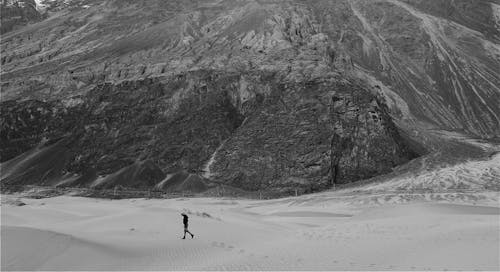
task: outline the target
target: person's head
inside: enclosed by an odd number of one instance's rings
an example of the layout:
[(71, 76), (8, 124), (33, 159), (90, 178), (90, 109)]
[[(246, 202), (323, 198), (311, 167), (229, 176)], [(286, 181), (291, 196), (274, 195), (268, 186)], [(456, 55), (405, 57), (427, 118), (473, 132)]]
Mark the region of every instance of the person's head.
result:
[(186, 217), (187, 215), (185, 213), (181, 213), (181, 216)]

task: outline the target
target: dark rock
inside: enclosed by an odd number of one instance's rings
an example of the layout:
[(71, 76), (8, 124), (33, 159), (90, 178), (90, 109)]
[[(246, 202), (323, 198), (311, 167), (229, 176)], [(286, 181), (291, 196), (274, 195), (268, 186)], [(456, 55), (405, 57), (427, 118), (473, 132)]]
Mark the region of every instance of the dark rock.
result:
[(12, 204), (10, 205), (19, 206), (24, 206), (27, 204), (18, 199), (17, 199), (9, 204)]
[(161, 169), (149, 160), (141, 162), (137, 162), (99, 180), (89, 185), (93, 188), (98, 189), (112, 189), (116, 187), (125, 188), (144, 189), (148, 189), (152, 188), (166, 176)]
[[(24, 174), (16, 179), (9, 178), (2, 181), (10, 183), (22, 179), (25, 184), (53, 184), (63, 187), (93, 187), (101, 189), (111, 189), (117, 186), (128, 188), (144, 189), (156, 187), (161, 190), (202, 192), (207, 189), (207, 183), (199, 174), (218, 182), (249, 190), (299, 188), (304, 191), (314, 191), (384, 173), (416, 156), (406, 145), (393, 123), (384, 102), (363, 85), (345, 82), (333, 77), (301, 83), (292, 82), (275, 73), (260, 72), (239, 74), (216, 71), (200, 71), (163, 78), (121, 83), (117, 85), (106, 84), (97, 86), (85, 96), (79, 96), (80, 104), (67, 107), (60, 101), (49, 102), (27, 101), (18, 103), (11, 101), (5, 102), (2, 137), (9, 147), (1, 150), (2, 158), (16, 155), (42, 139), (68, 134), (63, 143), (55, 143), (42, 155), (52, 152), (57, 160), (59, 180), (51, 183), (36, 181), (41, 170), (28, 176)], [(4, 163), (7, 171), (24, 159), (15, 159)], [(160, 183), (165, 177), (165, 173), (176, 173), (168, 179)], [(75, 173), (63, 177), (61, 173)]]
[(275, 190), (287, 188), (302, 188), (306, 191), (313, 191), (331, 187), (337, 183), (346, 183), (389, 172), (394, 166), (404, 163), (417, 156), (406, 144), (404, 139), (400, 137), (385, 105), (381, 101), (362, 86), (328, 81), (326, 82), (308, 82), (305, 88), (301, 85), (276, 88), (276, 93), (270, 96), (254, 114), (250, 116), (234, 135), (218, 151), (210, 168), (216, 180), (222, 180), (231, 185), (249, 190)]
[(5, 163), (1, 164), (1, 182), (2, 186), (17, 185), (27, 185), (31, 184), (42, 185), (55, 185), (62, 177), (66, 170), (66, 166), (70, 158), (70, 153), (67, 145), (72, 143), (67, 139), (62, 139), (51, 145), (41, 145), (32, 149), (28, 152), (24, 153)]

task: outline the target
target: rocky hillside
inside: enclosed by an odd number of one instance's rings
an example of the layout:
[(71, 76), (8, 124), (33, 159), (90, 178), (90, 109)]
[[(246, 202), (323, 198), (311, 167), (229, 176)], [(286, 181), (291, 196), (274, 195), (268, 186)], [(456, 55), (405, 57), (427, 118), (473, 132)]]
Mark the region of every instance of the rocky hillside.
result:
[(40, 21), (43, 17), (37, 9), (37, 5), (35, 0), (2, 0), (0, 3), (0, 33), (5, 33), (14, 29), (19, 28), (27, 24)]
[[(195, 176), (196, 183), (221, 183), (248, 190), (317, 190), (390, 172), (392, 168), (426, 152), (440, 149), (444, 145), (428, 136), (431, 131), (454, 131), (470, 137), (492, 139), (500, 135), (500, 20), (500, 4), (492, 0), (431, 1), (399, 0), (275, 1), (271, 0), (213, 1), (108, 0), (56, 1), (42, 2), (48, 19), (1, 34), (2, 86), (1, 144), (0, 157), (9, 171), (2, 171), (2, 184), (16, 183), (113, 187), (121, 182), (107, 176), (121, 174), (123, 186), (140, 187), (163, 186), (172, 175)], [(29, 172), (36, 156), (53, 148), (64, 153), (42, 171), (47, 178)]]
[[(109, 188), (116, 185), (116, 179), (98, 180), (98, 176), (116, 175), (123, 172), (130, 173), (117, 184), (138, 188), (159, 187), (166, 175), (186, 171), (202, 178), (249, 190), (316, 190), (389, 172), (393, 166), (403, 163), (416, 156), (399, 134), (382, 99), (359, 85), (336, 78), (299, 82), (290, 82), (274, 73), (229, 73), (225, 71), (196, 71), (160, 79), (147, 79), (116, 84), (106, 83), (71, 101), (56, 100), (49, 102), (27, 100), (20, 102), (8, 101), (3, 103), (1, 135), (3, 161), (15, 158), (4, 165), (3, 184), (19, 184), (72, 185)], [(149, 178), (141, 184), (128, 169), (133, 165), (147, 161)], [(82, 175), (93, 172), (93, 177), (67, 182), (67, 176), (73, 174)], [(30, 155), (20, 160), (14, 157), (27, 151)]]

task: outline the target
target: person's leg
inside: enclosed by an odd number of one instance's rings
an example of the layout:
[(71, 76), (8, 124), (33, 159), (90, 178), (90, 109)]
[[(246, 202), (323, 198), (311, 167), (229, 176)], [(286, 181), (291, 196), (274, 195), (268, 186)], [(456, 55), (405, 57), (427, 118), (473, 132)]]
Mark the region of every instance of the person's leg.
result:
[(187, 229), (184, 229), (184, 235), (182, 239), (185, 239), (186, 233), (187, 231), (188, 233)]
[(190, 234), (193, 239), (194, 237), (194, 236), (188, 229), (187, 232), (188, 233)]

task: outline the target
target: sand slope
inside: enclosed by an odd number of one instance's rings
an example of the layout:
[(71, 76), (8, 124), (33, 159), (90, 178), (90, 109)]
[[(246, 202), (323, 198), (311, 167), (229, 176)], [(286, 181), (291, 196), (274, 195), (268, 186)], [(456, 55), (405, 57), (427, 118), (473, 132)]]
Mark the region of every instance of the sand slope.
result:
[[(131, 200), (101, 200), (71, 197), (59, 197), (48, 199), (21, 199), (28, 205), (20, 207), (2, 204), (2, 216), (2, 270), (235, 270), (402, 270), (475, 270), (499, 270), (499, 207), (491, 206), (432, 203), (420, 203), (383, 206), (356, 206), (340, 201), (313, 203), (305, 201), (298, 205), (295, 198), (267, 201), (217, 199)], [(191, 229), (196, 235), (195, 239), (182, 240), (181, 210), (190, 213)]]

